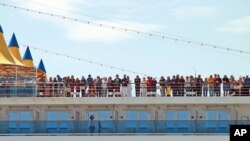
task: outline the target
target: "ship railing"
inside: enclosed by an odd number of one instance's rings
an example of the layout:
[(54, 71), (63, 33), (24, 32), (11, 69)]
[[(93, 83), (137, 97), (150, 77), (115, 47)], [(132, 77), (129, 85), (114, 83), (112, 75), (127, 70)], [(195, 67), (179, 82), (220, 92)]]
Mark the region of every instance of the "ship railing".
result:
[(12, 120), (10, 121), (0, 121), (1, 128), (0, 129), (0, 134), (49, 134), (58, 133), (62, 134), (73, 133), (85, 134), (89, 135), (94, 134), (117, 134), (121, 133), (136, 134), (189, 134), (229, 134), (230, 125), (249, 125), (250, 121), (223, 120), (122, 120), (118, 121), (112, 120), (96, 120), (92, 121), (88, 120), (77, 120), (79, 121), (71, 120), (56, 120), (34, 121), (18, 121)]
[(250, 85), (223, 85), (225, 84), (217, 85), (190, 85), (182, 84), (168, 85), (164, 85), (156, 84), (153, 86), (149, 86), (145, 83), (144, 85), (143, 82), (140, 86), (133, 83), (130, 83), (127, 85), (118, 84), (118, 85), (105, 83), (100, 85), (90, 85), (92, 86), (84, 85), (79, 85), (81, 84), (75, 85), (76, 84), (69, 85), (62, 82), (24, 82), (6, 83), (0, 82), (0, 97), (61, 97), (161, 97), (217, 97), (240, 96), (250, 96)]

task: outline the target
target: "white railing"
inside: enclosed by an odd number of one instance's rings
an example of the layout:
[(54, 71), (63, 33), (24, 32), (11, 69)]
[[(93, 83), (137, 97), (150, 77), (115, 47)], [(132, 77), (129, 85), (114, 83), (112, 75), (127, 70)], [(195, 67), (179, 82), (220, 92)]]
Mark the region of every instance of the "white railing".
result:
[(16, 83), (4, 83), (0, 82), (0, 97), (10, 97), (14, 96), (21, 97), (77, 97), (154, 97), (158, 96), (167, 97), (187, 97), (191, 96), (196, 97), (211, 97), (215, 96), (219, 97), (232, 96), (249, 96), (250, 91), (250, 87), (242, 85), (243, 86), (237, 85), (233, 86), (227, 85), (223, 85), (223, 84), (215, 86), (204, 85), (200, 86), (181, 85), (167, 86), (161, 86), (158, 84), (150, 87), (146, 84), (141, 87), (137, 87), (132, 83), (126, 86), (118, 85), (105, 85), (105, 87), (101, 86), (90, 86), (84, 85), (86, 86), (76, 85), (66, 85), (62, 82), (40, 82), (34, 83), (30, 82)]

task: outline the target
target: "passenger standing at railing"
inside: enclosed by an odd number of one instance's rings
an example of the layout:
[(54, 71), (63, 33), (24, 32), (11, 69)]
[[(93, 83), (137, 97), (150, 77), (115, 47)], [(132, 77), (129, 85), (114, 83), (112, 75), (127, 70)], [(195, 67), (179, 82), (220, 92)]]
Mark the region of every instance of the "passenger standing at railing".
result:
[(73, 95), (73, 94), (75, 91), (75, 79), (73, 75), (71, 75), (70, 81), (71, 95), (72, 97)]
[(49, 96), (52, 96), (53, 92), (53, 81), (51, 76), (49, 79), (49, 82), (46, 87), (47, 89), (48, 94), (47, 92), (48, 97)]
[(209, 88), (209, 92), (210, 96), (214, 96), (214, 83), (215, 83), (214, 79), (212, 75), (210, 75), (210, 77), (208, 79)]
[(165, 79), (162, 75), (159, 81), (160, 88), (160, 92), (161, 96), (165, 96), (165, 87), (166, 89), (165, 84)]
[(185, 85), (184, 83), (185, 91), (184, 89), (185, 93), (190, 92), (192, 91), (191, 84), (191, 80), (189, 76), (186, 76)]
[(64, 87), (62, 81), (63, 83), (63, 79), (58, 75), (57, 76), (57, 81), (59, 82), (59, 86), (58, 84), (59, 88), (58, 91), (59, 89), (59, 94), (62, 95), (63, 93), (63, 91)]
[(112, 77), (109, 77), (107, 82), (108, 96), (109, 97), (113, 97), (114, 95), (113, 94), (114, 90)]
[(90, 74), (89, 74), (87, 79), (88, 87), (88, 94), (93, 93), (94, 93), (94, 81)]
[(197, 95), (196, 82), (196, 78), (194, 76), (190, 75), (191, 91), (192, 93), (193, 91), (195, 95)]
[(241, 96), (242, 94), (243, 80), (243, 79), (241, 76), (238, 81), (236, 81), (237, 86), (236, 87), (236, 96)]
[(39, 96), (42, 96), (44, 94), (45, 90), (45, 85), (46, 87), (45, 82), (45, 76), (43, 76), (39, 79), (38, 80), (38, 92)]
[(139, 76), (137, 75), (134, 81), (136, 94), (136, 97), (139, 97), (140, 95), (140, 88), (141, 80)]
[(153, 95), (151, 96), (156, 96), (157, 88), (157, 82), (156, 78), (153, 78), (153, 87), (152, 85), (153, 91)]
[(103, 78), (102, 79), (102, 97), (106, 97), (107, 95), (108, 82), (106, 77), (105, 77)]
[(128, 88), (127, 92), (128, 94), (127, 95), (128, 97), (132, 97), (132, 88), (131, 84), (132, 82), (130, 80), (129, 76), (127, 76), (128, 85), (127, 90)]
[(197, 79), (196, 77), (196, 88), (197, 96), (201, 96), (202, 92), (202, 88), (203, 78), (202, 80), (201, 75), (198, 75)]
[(222, 81), (220, 77), (220, 76), (215, 74), (215, 86), (214, 84), (215, 90), (215, 94), (216, 96), (220, 96), (221, 92), (220, 93), (221, 89), (221, 87), (220, 89)]
[(70, 82), (70, 77), (64, 77), (64, 81), (63, 79), (65, 86), (65, 90), (67, 97), (70, 97), (71, 93)]
[(230, 84), (230, 89), (229, 94), (233, 96), (236, 95), (236, 91), (237, 83), (233, 75), (231, 75), (229, 80)]
[(185, 80), (183, 76), (181, 76), (179, 82), (180, 80), (180, 96), (184, 96), (184, 88)]
[(171, 84), (172, 92), (173, 96), (177, 96), (177, 91), (176, 88), (177, 90), (176, 83), (176, 77), (174, 75), (171, 80)]
[(227, 75), (224, 75), (223, 80), (222, 78), (223, 86), (223, 95), (225, 96), (229, 96), (230, 86), (229, 77), (228, 79)]
[(153, 91), (153, 81), (151, 77), (148, 77), (147, 80), (146, 85), (147, 83), (147, 96), (151, 96)]
[(246, 79), (245, 77), (242, 90), (243, 91), (243, 95), (246, 96), (250, 96), (249, 92), (250, 94), (250, 79), (248, 75), (246, 75)]
[(121, 78), (121, 93), (123, 97), (127, 97), (128, 93), (128, 83), (129, 83), (127, 79), (127, 77), (125, 74), (122, 80)]
[(96, 93), (98, 97), (102, 97), (102, 81), (100, 77), (101, 76), (97, 76), (96, 81)]
[(205, 80), (204, 80), (202, 85), (203, 89), (203, 96), (206, 97), (208, 96), (208, 79), (206, 77)]
[(83, 97), (87, 96), (84, 94), (86, 94), (86, 90), (87, 82), (84, 76), (83, 75), (80, 82), (81, 96)]
[(169, 76), (168, 75), (165, 82), (166, 90), (166, 94), (167, 96), (171, 96), (171, 80)]
[(57, 77), (54, 77), (53, 82), (53, 92), (54, 90), (53, 94), (56, 95), (58, 94), (58, 82), (56, 78)]
[(75, 85), (76, 94), (77, 92), (76, 97), (78, 97), (80, 96), (80, 79), (78, 78), (76, 78), (75, 83), (74, 87)]
[(121, 79), (120, 79), (118, 74), (117, 73), (116, 77), (113, 82), (114, 86), (114, 90), (116, 98), (117, 97), (121, 97), (120, 89), (121, 85)]
[(147, 94), (147, 82), (145, 77), (143, 77), (142, 82), (140, 84), (140, 93), (141, 97), (145, 97)]
[(179, 74), (177, 74), (175, 80), (176, 92), (176, 96), (180, 96), (180, 79)]

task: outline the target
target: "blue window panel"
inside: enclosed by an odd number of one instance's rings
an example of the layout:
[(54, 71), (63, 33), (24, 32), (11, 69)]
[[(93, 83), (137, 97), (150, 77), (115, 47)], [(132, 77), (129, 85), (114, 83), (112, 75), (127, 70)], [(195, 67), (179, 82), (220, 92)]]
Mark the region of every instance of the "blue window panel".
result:
[(68, 129), (70, 124), (69, 125), (69, 121), (62, 121), (61, 120), (60, 125), (59, 127), (64, 129)]
[(8, 124), (8, 128), (11, 129), (16, 128), (14, 129), (18, 128), (18, 121), (17, 123), (18, 119), (18, 115), (17, 112), (9, 112), (8, 115), (8, 122), (9, 120)]
[(135, 111), (127, 111), (126, 114), (126, 120), (137, 120), (137, 112)]
[(228, 115), (229, 117), (228, 112), (219, 112), (219, 118), (220, 122), (219, 120), (219, 126), (218, 124), (219, 128), (228, 128), (229, 127), (228, 123), (227, 119), (228, 121)]
[(9, 112), (8, 115), (8, 120), (11, 121), (17, 121), (18, 120), (18, 116), (17, 112)]
[(31, 112), (25, 111), (21, 112), (19, 114), (20, 118), (19, 116), (21, 122), (20, 123), (19, 127), (20, 125), (20, 128), (26, 128), (24, 129), (29, 128), (31, 128), (31, 121), (30, 123), (31, 119)]
[(205, 124), (205, 128), (216, 128), (217, 124), (216, 126), (217, 114), (217, 112), (215, 111), (207, 111), (205, 115), (205, 120), (206, 120)]
[(50, 112), (47, 112), (47, 120), (50, 121), (56, 121), (58, 119), (57, 114), (57, 112), (52, 111), (48, 111)]
[(165, 117), (166, 120), (175, 120), (175, 112), (173, 111), (168, 111), (170, 112), (166, 112)]
[(139, 112), (139, 121), (140, 119), (139, 124), (139, 128), (148, 128), (149, 124), (149, 122), (145, 120), (149, 120), (150, 116), (150, 113), (142, 111), (143, 112)]
[(101, 128), (111, 128), (112, 122), (110, 121), (101, 121)]
[(188, 120), (190, 120), (189, 116), (190, 117), (189, 111), (178, 111), (177, 114), (177, 119), (178, 121), (176, 125), (177, 125), (177, 128), (182, 128), (186, 129), (189, 128), (190, 124)]
[(103, 129), (108, 129), (112, 128), (112, 121), (111, 123), (110, 118), (111, 114), (110, 111), (100, 111), (99, 114), (99, 118), (101, 122), (100, 123), (100, 128)]
[(70, 125), (68, 120), (70, 120), (69, 117), (70, 117), (70, 113), (68, 112), (61, 112), (60, 115), (59, 120), (61, 120), (60, 123), (59, 128), (64, 129), (68, 129)]
[(99, 119), (102, 120), (110, 120), (110, 112), (108, 111), (100, 111), (99, 114)]
[(60, 115), (59, 120), (64, 120), (65, 121), (70, 120), (70, 113), (68, 112), (60, 112)]
[(189, 120), (189, 116), (190, 116), (188, 111), (177, 111), (177, 120)]
[(127, 111), (126, 114), (126, 120), (130, 120), (132, 121), (127, 121), (126, 123), (126, 127), (129, 128), (136, 128), (137, 124), (137, 120), (136, 122), (137, 118), (137, 112), (135, 111)]
[(175, 112), (173, 111), (168, 111), (170, 112), (166, 112), (165, 115), (166, 124), (166, 128), (172, 129), (175, 128), (175, 120), (174, 122), (175, 118)]
[(20, 115), (20, 120), (23, 121), (30, 121), (31, 119), (31, 112), (27, 111), (24, 111), (19, 113)]
[(50, 111), (48, 112), (47, 113), (47, 121), (48, 119), (47, 124), (47, 128), (50, 129), (56, 129), (57, 127), (57, 121), (56, 120), (58, 119), (57, 114), (58, 113), (54, 111)]
[(19, 126), (17, 124), (19, 123), (15, 121), (9, 121), (8, 124), (8, 128), (17, 128)]
[(53, 128), (53, 129), (57, 128), (57, 122), (55, 121), (48, 121), (47, 124), (47, 128)]

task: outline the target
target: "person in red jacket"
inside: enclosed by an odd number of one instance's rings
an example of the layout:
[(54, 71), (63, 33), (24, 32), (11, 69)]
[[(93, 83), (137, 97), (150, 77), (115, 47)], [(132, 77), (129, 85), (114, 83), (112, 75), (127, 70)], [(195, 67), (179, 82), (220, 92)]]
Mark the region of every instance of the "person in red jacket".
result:
[(152, 92), (153, 82), (152, 78), (151, 77), (147, 77), (147, 83), (146, 81), (147, 85), (147, 92)]

